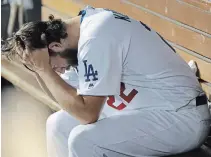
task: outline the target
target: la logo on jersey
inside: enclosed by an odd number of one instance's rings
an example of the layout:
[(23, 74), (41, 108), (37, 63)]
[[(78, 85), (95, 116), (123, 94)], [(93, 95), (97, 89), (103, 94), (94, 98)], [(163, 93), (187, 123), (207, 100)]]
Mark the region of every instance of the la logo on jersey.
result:
[[(87, 60), (85, 60), (83, 61), (85, 68), (85, 73), (84, 78), (85, 76), (85, 82), (90, 82), (91, 80), (94, 81), (98, 80), (98, 76), (97, 78), (98, 74), (99, 73), (95, 70), (94, 69), (92, 64), (87, 64)], [(89, 88), (90, 86), (90, 88), (94, 86), (93, 83), (90, 83)]]

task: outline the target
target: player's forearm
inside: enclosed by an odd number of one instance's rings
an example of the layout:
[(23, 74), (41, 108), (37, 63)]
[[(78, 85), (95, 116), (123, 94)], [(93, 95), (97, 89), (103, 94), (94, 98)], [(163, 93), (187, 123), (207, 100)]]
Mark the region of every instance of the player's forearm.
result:
[(82, 96), (78, 95), (77, 94), (77, 90), (73, 87), (68, 84), (63, 80), (62, 80), (60, 76), (54, 72), (51, 68), (46, 69), (48, 70), (38, 72), (39, 75), (43, 80), (50, 91), (61, 107), (61, 108), (65, 110), (77, 119), (83, 123), (89, 123), (90, 119), (90, 115), (86, 109), (87, 106), (86, 105)]
[(38, 83), (39, 83), (40, 86), (43, 90), (49, 97), (55, 101), (57, 101), (53, 96), (49, 90), (46, 86), (41, 77), (36, 73), (35, 74), (36, 78)]

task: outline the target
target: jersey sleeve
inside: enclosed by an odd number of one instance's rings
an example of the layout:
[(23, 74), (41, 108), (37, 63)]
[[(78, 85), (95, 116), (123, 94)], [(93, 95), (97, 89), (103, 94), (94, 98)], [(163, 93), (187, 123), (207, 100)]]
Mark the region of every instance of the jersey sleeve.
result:
[(65, 73), (60, 75), (61, 78), (67, 83), (73, 87), (77, 89), (79, 88), (78, 85), (79, 87), (79, 83), (78, 76), (75, 70), (73, 69), (69, 69), (71, 70), (65, 71)]
[(80, 45), (78, 55), (78, 61), (79, 85), (78, 94), (81, 95), (87, 95), (106, 96), (118, 94), (120, 91), (120, 84), (122, 68), (121, 46), (113, 39), (109, 39), (103, 38), (104, 39), (95, 38), (91, 38)]

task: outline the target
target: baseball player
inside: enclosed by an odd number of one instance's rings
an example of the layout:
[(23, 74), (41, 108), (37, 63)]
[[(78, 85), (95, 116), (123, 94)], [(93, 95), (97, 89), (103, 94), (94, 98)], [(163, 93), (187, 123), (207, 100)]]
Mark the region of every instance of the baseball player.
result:
[[(40, 22), (34, 22), (26, 24), (15, 34), (13, 41), (12, 51), (5, 53), (9, 57), (18, 55), (22, 63), (35, 72), (42, 78), (62, 109), (64, 109), (51, 115), (47, 121), (47, 144), (49, 157), (132, 157), (163, 156), (185, 152), (201, 146), (205, 140), (208, 134), (210, 125), (210, 115), (207, 104), (207, 99), (194, 73), (186, 63), (176, 54), (174, 50), (160, 35), (143, 23), (135, 20), (127, 16), (111, 10), (99, 8), (93, 8), (88, 6), (80, 12), (77, 17), (64, 21), (53, 19), (51, 16), (50, 21)], [(5, 46), (4, 51), (11, 49)], [(61, 77), (56, 72), (63, 73)], [(66, 74), (64, 71), (70, 68)]]

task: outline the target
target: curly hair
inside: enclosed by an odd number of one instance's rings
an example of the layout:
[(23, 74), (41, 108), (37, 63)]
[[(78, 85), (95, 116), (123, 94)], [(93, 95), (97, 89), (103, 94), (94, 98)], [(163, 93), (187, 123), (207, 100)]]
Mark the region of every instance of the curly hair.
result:
[[(6, 58), (10, 60), (15, 60), (16, 56), (17, 57), (16, 49), (19, 45), (22, 49), (26, 49), (26, 46), (31, 50), (48, 47), (49, 44), (53, 42), (60, 42), (60, 39), (65, 39), (68, 35), (66, 31), (66, 26), (64, 22), (60, 19), (54, 19), (54, 15), (50, 15), (49, 17), (49, 21), (38, 21), (26, 23), (13, 35), (14, 36), (5, 40), (1, 40), (1, 47), (2, 55), (7, 57)], [(54, 52), (49, 51), (49, 56), (56, 55), (52, 53)]]

